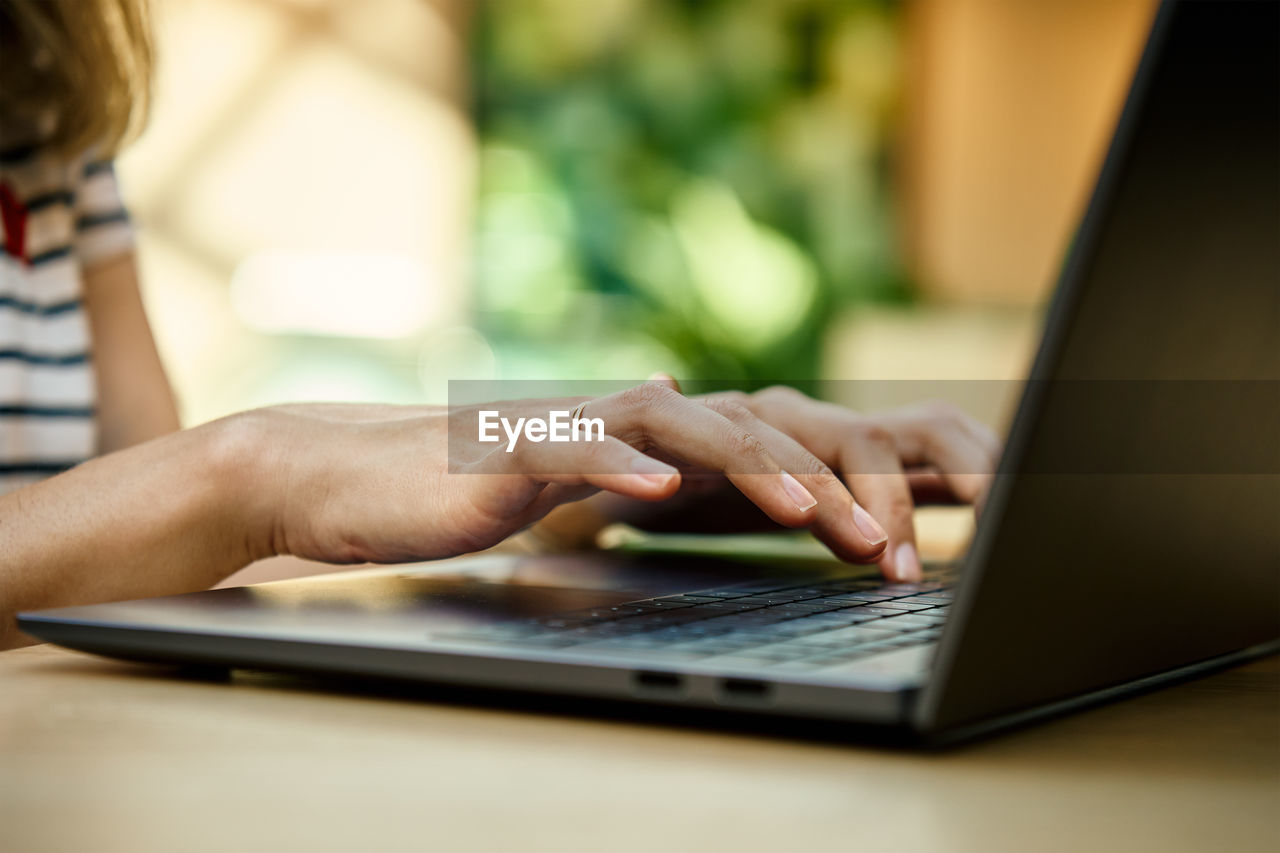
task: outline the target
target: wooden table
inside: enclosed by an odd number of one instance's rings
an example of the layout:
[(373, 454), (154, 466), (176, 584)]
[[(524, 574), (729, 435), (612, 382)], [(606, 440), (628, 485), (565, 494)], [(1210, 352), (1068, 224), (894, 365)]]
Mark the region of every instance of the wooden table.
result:
[(660, 725), (417, 701), (371, 692), (335, 693), (296, 678), (244, 673), (224, 683), (176, 678), (174, 672), (103, 660), (46, 647), (0, 653), (0, 850), (12, 851), (385, 850), (525, 849), (1106, 851), (1280, 850), (1280, 666), (1275, 658), (959, 749), (933, 754), (665, 727)]

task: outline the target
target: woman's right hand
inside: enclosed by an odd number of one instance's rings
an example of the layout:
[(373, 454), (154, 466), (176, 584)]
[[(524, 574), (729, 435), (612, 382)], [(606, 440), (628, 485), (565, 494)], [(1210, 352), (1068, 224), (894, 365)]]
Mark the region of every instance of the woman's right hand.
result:
[[(887, 537), (828, 467), (788, 436), (761, 421), (727, 414), (654, 381), (597, 399), (572, 398), (525, 400), (454, 409), (347, 406), (283, 406), (236, 416), (263, 470), (253, 476), (253, 499), (245, 505), (247, 518), (264, 520), (256, 528), (256, 554), (289, 554), (330, 562), (392, 562), (439, 558), (484, 549), (544, 517), (554, 506), (604, 491), (655, 502), (672, 496), (680, 489), (681, 466), (720, 473), (775, 522), (788, 527), (809, 529), (839, 557), (852, 562), (873, 562), (882, 555)], [(479, 411), (494, 410), (509, 421), (571, 411), (585, 402), (582, 417), (604, 421), (603, 441), (539, 442), (522, 439), (508, 453), (506, 437), (496, 444), (479, 441)]]

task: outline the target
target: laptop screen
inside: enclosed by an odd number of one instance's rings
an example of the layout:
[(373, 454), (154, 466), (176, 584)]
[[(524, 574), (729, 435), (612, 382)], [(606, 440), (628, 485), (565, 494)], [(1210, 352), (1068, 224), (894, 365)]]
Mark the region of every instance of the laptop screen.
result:
[(1280, 311), (1280, 4), (1181, 2), (1162, 8), (1092, 202), (1064, 270), (1032, 381), (1013, 429), (1004, 466), (971, 555), (972, 580), (962, 592), (923, 711), (934, 726), (968, 722), (1121, 683), (1275, 639), (1280, 628)]

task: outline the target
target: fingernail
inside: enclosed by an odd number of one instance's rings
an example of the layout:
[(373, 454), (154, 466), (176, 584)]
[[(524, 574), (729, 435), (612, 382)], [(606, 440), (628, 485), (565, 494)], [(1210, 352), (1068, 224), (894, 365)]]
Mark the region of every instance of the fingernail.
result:
[(632, 472), (648, 483), (660, 487), (665, 486), (676, 473), (675, 469), (663, 463), (648, 456), (643, 455), (633, 459), (630, 466)]
[(817, 500), (791, 475), (787, 471), (782, 471), (781, 476), (782, 484), (784, 489), (800, 511), (805, 512), (817, 505)]
[(899, 581), (906, 582), (919, 582), (922, 578), (922, 566), (915, 546), (909, 543), (901, 543), (894, 552), (894, 568)]
[(675, 383), (675, 379), (670, 374), (660, 371), (654, 373), (648, 377), (647, 381), (654, 382), (654, 381)]
[(874, 546), (887, 541), (888, 536), (885, 531), (868, 512), (855, 502), (853, 506), (853, 516), (855, 524), (870, 544)]

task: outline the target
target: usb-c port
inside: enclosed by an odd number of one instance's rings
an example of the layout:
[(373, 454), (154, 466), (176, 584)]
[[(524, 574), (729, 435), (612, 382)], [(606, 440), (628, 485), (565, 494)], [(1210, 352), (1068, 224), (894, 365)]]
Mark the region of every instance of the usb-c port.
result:
[(651, 691), (677, 691), (683, 689), (683, 680), (682, 676), (672, 673), (652, 671), (636, 671), (634, 675), (634, 682), (637, 687)]
[(771, 690), (771, 685), (767, 682), (751, 679), (729, 678), (721, 682), (722, 693), (726, 698), (740, 700), (762, 701), (769, 697)]

